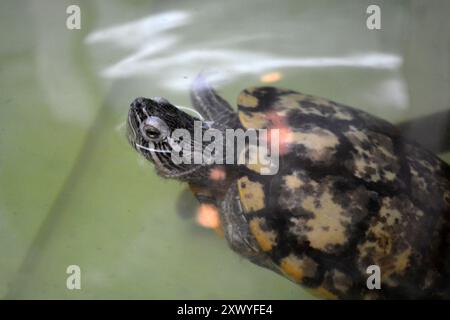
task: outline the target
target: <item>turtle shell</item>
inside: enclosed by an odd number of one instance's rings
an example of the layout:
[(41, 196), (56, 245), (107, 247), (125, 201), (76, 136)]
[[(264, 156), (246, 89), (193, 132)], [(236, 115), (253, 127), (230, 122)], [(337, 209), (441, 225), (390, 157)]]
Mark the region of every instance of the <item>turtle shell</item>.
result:
[[(450, 213), (450, 171), (447, 164), (417, 145), (403, 139), (396, 128), (388, 122), (342, 104), (289, 90), (270, 87), (247, 88), (238, 96), (238, 114), (241, 125), (248, 129), (266, 129), (279, 131), (279, 172), (274, 175), (261, 175), (258, 165), (243, 165), (231, 196), (226, 199), (223, 206), (225, 225), (232, 224), (235, 228), (226, 236), (234, 249), (256, 263), (271, 269), (327, 298), (391, 298), (450, 297), (448, 284), (450, 264), (448, 250), (448, 221)], [(377, 265), (381, 271), (382, 290), (369, 290), (367, 286), (368, 266)], [(246, 237), (237, 244), (238, 237)], [(242, 231), (243, 223), (247, 229)]]

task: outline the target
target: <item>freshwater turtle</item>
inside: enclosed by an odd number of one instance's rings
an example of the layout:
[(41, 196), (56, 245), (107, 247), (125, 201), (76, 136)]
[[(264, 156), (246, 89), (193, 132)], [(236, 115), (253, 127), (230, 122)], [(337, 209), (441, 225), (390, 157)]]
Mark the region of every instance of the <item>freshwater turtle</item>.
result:
[[(157, 173), (163, 177), (187, 182), (200, 203), (218, 209), (225, 237), (233, 250), (258, 265), (270, 269), (326, 298), (335, 299), (450, 298), (449, 216), (450, 212), (450, 166), (414, 142), (404, 138), (395, 126), (365, 112), (325, 99), (289, 90), (272, 87), (247, 88), (237, 98), (237, 112), (208, 84), (204, 77), (200, 76), (194, 81), (191, 91), (192, 104), (203, 116), (193, 116), (182, 111), (163, 98), (138, 98), (133, 101), (128, 116), (128, 139), (132, 146), (154, 165)], [(220, 132), (228, 143), (226, 131), (232, 129), (268, 129), (267, 143), (277, 132), (279, 164), (275, 171), (263, 174), (261, 163), (226, 163), (224, 154), (223, 162), (177, 163), (172, 156), (174, 151), (179, 152), (182, 139), (173, 137), (172, 133), (181, 128), (194, 136), (196, 122), (203, 133), (211, 129)], [(186, 143), (203, 151), (212, 143), (194, 140)], [(381, 286), (379, 290), (376, 282), (377, 270), (375, 266), (379, 267)], [(250, 152), (252, 144), (246, 139), (244, 154)], [(237, 150), (231, 159), (237, 161)]]

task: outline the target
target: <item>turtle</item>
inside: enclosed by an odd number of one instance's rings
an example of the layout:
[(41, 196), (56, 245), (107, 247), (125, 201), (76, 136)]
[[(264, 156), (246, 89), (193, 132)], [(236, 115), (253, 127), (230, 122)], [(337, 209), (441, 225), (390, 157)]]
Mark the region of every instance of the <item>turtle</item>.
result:
[[(163, 98), (135, 98), (128, 112), (128, 139), (133, 148), (153, 164), (158, 175), (187, 183), (199, 202), (218, 211), (225, 238), (233, 251), (257, 265), (275, 272), (324, 299), (450, 299), (450, 217), (450, 167), (436, 155), (401, 134), (396, 126), (385, 120), (358, 109), (337, 102), (287, 89), (267, 86), (245, 88), (237, 97), (237, 111), (211, 86), (202, 74), (193, 81), (190, 94), (192, 105), (200, 114), (187, 113)], [(257, 143), (267, 140), (266, 147), (274, 132), (278, 135), (277, 146), (278, 166), (273, 170), (259, 162), (237, 161), (238, 155), (248, 155), (255, 143), (246, 139), (243, 147), (227, 161), (176, 162), (171, 154), (180, 152), (182, 143), (204, 152), (211, 143), (173, 137), (178, 128), (194, 136), (196, 127), (203, 134), (210, 130), (221, 133), (224, 141), (229, 142), (227, 132), (258, 130)]]

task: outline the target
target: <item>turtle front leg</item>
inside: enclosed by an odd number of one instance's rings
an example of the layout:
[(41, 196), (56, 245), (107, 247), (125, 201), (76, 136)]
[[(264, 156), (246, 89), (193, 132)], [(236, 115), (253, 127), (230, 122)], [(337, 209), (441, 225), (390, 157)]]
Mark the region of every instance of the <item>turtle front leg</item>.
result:
[(236, 128), (239, 124), (238, 116), (229, 103), (217, 94), (217, 93), (207, 81), (203, 75), (199, 74), (194, 81), (191, 90), (191, 100), (193, 105), (206, 119), (215, 123), (215, 127), (222, 128)]

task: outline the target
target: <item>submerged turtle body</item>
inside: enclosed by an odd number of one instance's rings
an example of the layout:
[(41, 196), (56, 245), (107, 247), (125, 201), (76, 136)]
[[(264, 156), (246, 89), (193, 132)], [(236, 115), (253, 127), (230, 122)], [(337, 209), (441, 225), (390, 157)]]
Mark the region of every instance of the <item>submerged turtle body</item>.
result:
[[(279, 130), (279, 172), (274, 175), (262, 175), (258, 165), (204, 165), (177, 167), (170, 163), (166, 154), (154, 151), (170, 148), (163, 140), (153, 143), (151, 148), (136, 148), (155, 164), (157, 171), (163, 176), (187, 181), (200, 202), (218, 207), (225, 236), (233, 250), (255, 263), (278, 273), (326, 298), (450, 298), (449, 218), (450, 212), (450, 170), (448, 165), (413, 142), (404, 139), (394, 125), (366, 113), (328, 100), (274, 87), (247, 88), (239, 95), (237, 114), (200, 76), (194, 83), (191, 96), (194, 107), (219, 130), (230, 128)], [(139, 136), (145, 116), (154, 116), (170, 122), (168, 128), (189, 127), (187, 116), (166, 101), (141, 99), (134, 102), (129, 116), (130, 140), (134, 146), (153, 142)], [(381, 289), (367, 289), (368, 267), (377, 265), (381, 273)]]

